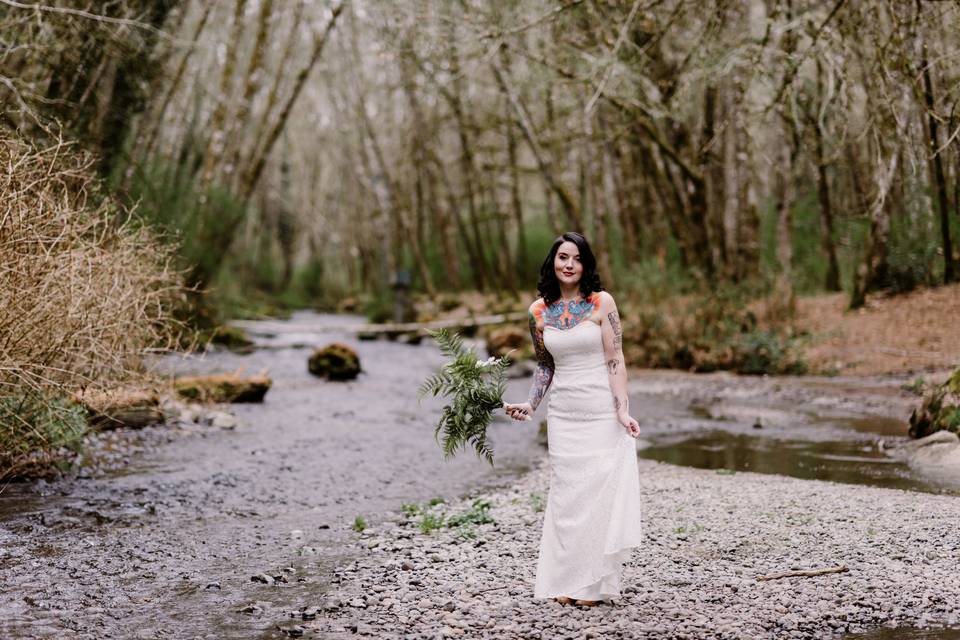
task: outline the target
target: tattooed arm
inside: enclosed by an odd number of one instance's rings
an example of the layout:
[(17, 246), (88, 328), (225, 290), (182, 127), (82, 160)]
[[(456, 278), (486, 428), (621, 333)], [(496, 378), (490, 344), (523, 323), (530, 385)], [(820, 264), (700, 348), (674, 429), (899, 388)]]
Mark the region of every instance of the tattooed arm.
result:
[(639, 425), (636, 420), (631, 417), (629, 411), (629, 399), (627, 393), (627, 373), (622, 349), (623, 341), (623, 332), (617, 308), (613, 298), (608, 292), (600, 292), (601, 332), (606, 366), (615, 409), (620, 423), (627, 429), (631, 436), (636, 437), (639, 433)]
[(554, 362), (552, 356), (546, 348), (543, 339), (543, 302), (539, 300), (530, 305), (528, 317), (529, 326), (538, 364), (534, 376), (527, 402), (514, 404), (506, 403), (504, 407), (508, 415), (516, 420), (530, 420), (545, 394), (553, 378), (554, 370)]
[(542, 319), (538, 321), (537, 305), (539, 301), (533, 304), (528, 313), (529, 327), (538, 365), (535, 371), (531, 388), (528, 399), (531, 408), (535, 411), (545, 394), (553, 378), (555, 366), (552, 356), (546, 348), (543, 339), (544, 327), (542, 323)]

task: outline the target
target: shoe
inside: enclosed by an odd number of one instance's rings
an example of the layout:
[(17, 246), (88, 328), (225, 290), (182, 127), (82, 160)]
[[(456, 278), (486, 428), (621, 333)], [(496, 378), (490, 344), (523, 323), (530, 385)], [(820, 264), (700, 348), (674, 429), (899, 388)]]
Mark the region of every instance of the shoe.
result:
[(554, 598), (555, 601), (562, 605), (568, 605), (573, 603), (574, 602), (571, 598), (564, 596), (560, 596)]
[(578, 606), (590, 607), (597, 606), (604, 602), (601, 600), (583, 600), (579, 599), (574, 601), (574, 604)]

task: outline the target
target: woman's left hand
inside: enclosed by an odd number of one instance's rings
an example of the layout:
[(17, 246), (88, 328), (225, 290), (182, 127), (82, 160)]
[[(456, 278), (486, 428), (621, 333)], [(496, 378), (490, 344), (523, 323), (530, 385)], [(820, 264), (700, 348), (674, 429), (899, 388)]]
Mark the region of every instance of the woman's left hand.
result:
[(618, 419), (631, 437), (635, 438), (639, 437), (641, 430), (638, 422), (634, 418), (627, 414), (618, 414)]

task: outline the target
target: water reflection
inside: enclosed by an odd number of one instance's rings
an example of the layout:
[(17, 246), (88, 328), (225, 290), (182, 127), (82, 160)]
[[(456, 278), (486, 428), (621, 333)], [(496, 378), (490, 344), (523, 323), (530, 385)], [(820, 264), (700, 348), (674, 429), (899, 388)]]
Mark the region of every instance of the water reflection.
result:
[(960, 495), (960, 486), (916, 476), (905, 463), (887, 457), (872, 441), (857, 439), (838, 441), (820, 441), (790, 440), (732, 432), (720, 429), (681, 434), (656, 433), (651, 436), (649, 444), (639, 452), (640, 457), (674, 464), (706, 469), (724, 469), (785, 475), (805, 479), (816, 479), (927, 492)]

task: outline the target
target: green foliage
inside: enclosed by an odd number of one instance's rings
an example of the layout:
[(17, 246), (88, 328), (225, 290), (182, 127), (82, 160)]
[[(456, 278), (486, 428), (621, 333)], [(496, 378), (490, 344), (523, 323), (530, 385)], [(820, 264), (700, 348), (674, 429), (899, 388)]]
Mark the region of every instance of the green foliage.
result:
[(30, 391), (24, 391), (14, 395), (0, 396), (0, 477), (15, 476), (31, 470), (33, 460), (41, 467), (43, 456), (52, 454), (63, 447), (78, 451), (83, 437), (88, 431), (87, 415), (83, 407), (62, 397)]
[(960, 369), (956, 369), (944, 383), (925, 386), (923, 397), (920, 405), (914, 409), (909, 418), (909, 435), (914, 438), (921, 438), (941, 430), (945, 430), (960, 433)]
[(445, 515), (431, 512), (423, 512), (419, 524), (420, 531), (425, 534), (429, 534), (433, 531), (443, 527), (445, 523)]
[(646, 304), (654, 305), (676, 296), (686, 294), (695, 290), (696, 282), (689, 272), (682, 268), (678, 262), (669, 260), (662, 263), (655, 258), (645, 258), (630, 267), (618, 280), (618, 288), (628, 299), (641, 300)]
[(352, 529), (357, 532), (361, 532), (365, 530), (368, 526), (366, 520), (362, 515), (357, 515), (352, 526)]
[(391, 293), (385, 289), (382, 289), (365, 296), (363, 307), (364, 314), (369, 322), (374, 323), (383, 323), (392, 321), (393, 317), (393, 298)]
[(457, 527), (467, 525), (474, 525), (491, 524), (495, 522), (488, 512), (492, 505), (490, 501), (482, 498), (478, 498), (473, 501), (469, 510), (465, 512), (449, 517), (447, 523), (447, 527)]
[(915, 215), (915, 220), (904, 214), (895, 216), (891, 220), (890, 237), (888, 247), (888, 265), (883, 284), (893, 294), (908, 292), (920, 286), (932, 286), (938, 282), (938, 268), (942, 263), (938, 258), (938, 249), (940, 245), (940, 238), (934, 225), (934, 216), (932, 212), (924, 214)]
[(947, 410), (944, 415), (943, 420), (944, 428), (949, 431), (955, 432), (960, 432), (960, 405)]
[(502, 407), (505, 388), (505, 371), (509, 364), (509, 358), (505, 357), (498, 360), (480, 361), (473, 349), (465, 349), (462, 336), (444, 329), (427, 331), (436, 341), (443, 355), (453, 359), (443, 366), (439, 372), (428, 377), (419, 388), (418, 395), (421, 399), (426, 395), (449, 397), (451, 402), (443, 407), (434, 435), (443, 450), (445, 459), (470, 444), (474, 447), (478, 456), (486, 459), (488, 463), (493, 464), (493, 452), (487, 440), (486, 430), (491, 421), (493, 411)]
[(429, 535), (434, 531), (444, 527), (457, 529), (458, 538), (471, 539), (476, 537), (476, 527), (485, 524), (491, 524), (496, 521), (488, 514), (492, 504), (488, 499), (479, 498), (473, 501), (469, 510), (457, 514), (449, 515), (441, 510), (442, 506), (446, 504), (444, 498), (434, 498), (424, 504), (408, 503), (401, 505), (401, 510), (409, 520), (416, 520), (416, 524), (422, 533)]
[(910, 382), (901, 385), (901, 389), (912, 394), (919, 396), (923, 394), (924, 388), (926, 381), (923, 376), (919, 376)]
[(531, 493), (529, 497), (529, 501), (532, 508), (534, 512), (539, 513), (544, 511), (546, 506), (546, 501), (544, 497), (541, 493)]
[(759, 375), (766, 373), (779, 373), (802, 374), (806, 372), (806, 365), (802, 360), (791, 358), (788, 352), (789, 345), (782, 335), (774, 331), (764, 330), (754, 330), (747, 333), (741, 334), (734, 338), (734, 358), (735, 368), (739, 373)]
[(738, 286), (721, 286), (679, 299), (674, 299), (668, 304), (645, 305), (635, 312), (637, 319), (624, 321), (625, 341), (628, 359), (633, 365), (677, 368), (700, 372), (728, 370), (752, 374), (802, 373), (807, 369), (798, 349), (801, 339), (778, 330), (760, 328), (756, 317), (747, 307), (749, 284)]
[(154, 229), (164, 232), (176, 238), (184, 264), (189, 270), (190, 284), (209, 285), (221, 267), (239, 226), (250, 213), (250, 208), (227, 190), (216, 186), (202, 187), (195, 181), (190, 171), (179, 167), (157, 164), (141, 166), (131, 179), (126, 193), (131, 202), (136, 203), (140, 218)]

